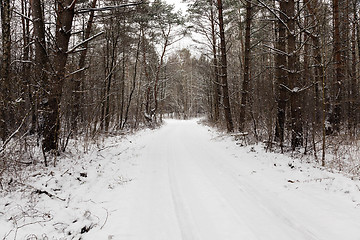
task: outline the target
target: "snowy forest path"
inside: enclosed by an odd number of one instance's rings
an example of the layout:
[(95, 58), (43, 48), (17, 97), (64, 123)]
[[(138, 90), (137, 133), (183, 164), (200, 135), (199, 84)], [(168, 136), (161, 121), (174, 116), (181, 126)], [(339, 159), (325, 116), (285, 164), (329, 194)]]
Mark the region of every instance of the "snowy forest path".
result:
[[(238, 157), (228, 150), (225, 144), (220, 141), (212, 141), (212, 136), (208, 129), (198, 124), (195, 120), (185, 121), (167, 120), (166, 125), (143, 138), (139, 139), (137, 143), (142, 146), (137, 159), (135, 170), (132, 174), (136, 175), (120, 202), (121, 207), (119, 213), (131, 218), (119, 217), (119, 225), (117, 239), (156, 240), (263, 240), (320, 240), (341, 239), (342, 234), (341, 229), (359, 234), (360, 212), (352, 213), (351, 209), (344, 213), (343, 208), (336, 209), (339, 202), (310, 195), (301, 191), (288, 195), (286, 189), (271, 178), (275, 170), (265, 173), (259, 178), (253, 178), (258, 163), (251, 164), (256, 160), (252, 154), (243, 154)], [(344, 218), (352, 218), (356, 220), (349, 226), (343, 226)]]

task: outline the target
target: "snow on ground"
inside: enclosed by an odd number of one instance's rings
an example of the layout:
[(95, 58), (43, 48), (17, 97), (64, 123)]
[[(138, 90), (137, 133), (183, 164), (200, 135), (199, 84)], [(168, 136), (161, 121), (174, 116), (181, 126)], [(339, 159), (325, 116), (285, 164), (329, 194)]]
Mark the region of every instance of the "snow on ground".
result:
[(265, 152), (262, 146), (238, 147), (231, 137), (222, 135), (209, 128), (198, 124), (196, 120), (185, 121), (167, 120), (164, 126), (157, 130), (145, 130), (125, 138), (108, 138), (101, 147), (87, 154), (75, 154), (59, 159), (58, 166), (32, 173), (31, 177), (17, 181), (11, 192), (2, 190), (0, 201), (0, 236), (4, 239), (108, 239), (131, 240), (240, 240), (340, 240), (360, 240), (360, 180), (352, 180), (338, 173), (331, 173), (279, 154)]

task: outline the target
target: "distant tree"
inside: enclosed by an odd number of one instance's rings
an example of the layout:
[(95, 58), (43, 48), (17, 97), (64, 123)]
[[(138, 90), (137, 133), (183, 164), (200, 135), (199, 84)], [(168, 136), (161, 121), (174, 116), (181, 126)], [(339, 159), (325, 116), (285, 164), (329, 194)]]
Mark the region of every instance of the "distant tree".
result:
[(212, 57), (213, 67), (212, 65), (213, 73), (210, 84), (211, 82), (212, 89), (210, 95), (212, 95), (211, 102), (211, 118), (216, 124), (220, 119), (221, 90), (220, 76), (219, 71), (218, 46), (218, 29), (216, 9), (216, 5), (214, 0), (197, 0), (190, 4), (188, 12), (189, 12), (189, 20), (193, 25), (193, 30), (196, 34), (200, 34), (207, 42), (202, 42), (195, 36), (193, 37), (195, 42), (208, 46), (210, 53), (208, 55)]
[[(178, 26), (183, 24), (183, 20), (179, 13), (174, 12), (173, 6), (167, 4), (160, 0), (156, 0), (151, 5), (146, 14), (148, 14), (147, 23), (142, 25), (142, 42), (144, 72), (148, 82), (145, 99), (145, 118), (150, 122), (157, 119), (155, 119), (159, 109), (159, 97), (160, 77), (161, 79), (165, 59), (165, 55), (169, 46), (176, 42), (179, 37), (179, 33), (175, 34), (175, 28)], [(154, 69), (150, 73), (149, 68), (146, 43), (150, 40), (152, 44), (157, 43), (159, 46), (158, 60), (155, 64)]]

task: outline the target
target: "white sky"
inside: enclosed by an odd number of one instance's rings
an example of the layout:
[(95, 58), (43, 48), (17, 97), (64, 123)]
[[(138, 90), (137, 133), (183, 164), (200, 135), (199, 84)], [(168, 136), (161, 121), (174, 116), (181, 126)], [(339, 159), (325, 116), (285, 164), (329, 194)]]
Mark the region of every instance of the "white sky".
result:
[(182, 10), (182, 11), (185, 15), (187, 7), (187, 3), (183, 3), (182, 0), (166, 0), (164, 1), (170, 4), (173, 4), (174, 5), (176, 10)]
[[(194, 49), (194, 43), (190, 37), (186, 37), (184, 38), (170, 46), (170, 52), (171, 52), (184, 48)], [(177, 11), (181, 10), (183, 13), (183, 15), (186, 15), (186, 12), (188, 3), (181, 2), (183, 1), (181, 0), (163, 0), (166, 2), (175, 6), (175, 10)], [(195, 51), (192, 51), (192, 54), (196, 56), (200, 54)]]

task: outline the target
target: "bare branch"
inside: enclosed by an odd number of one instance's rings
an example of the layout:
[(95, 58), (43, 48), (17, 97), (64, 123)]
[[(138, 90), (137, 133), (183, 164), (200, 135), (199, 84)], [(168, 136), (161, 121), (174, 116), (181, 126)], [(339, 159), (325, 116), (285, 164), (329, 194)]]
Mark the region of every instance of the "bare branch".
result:
[(89, 67), (84, 67), (82, 68), (77, 70), (73, 72), (68, 74), (65, 76), (66, 78), (70, 76), (74, 75), (87, 69)]
[(105, 11), (109, 11), (114, 10), (120, 8), (128, 7), (132, 6), (136, 6), (144, 3), (143, 0), (141, 0), (141, 1), (133, 3), (123, 4), (112, 6), (107, 6), (99, 8), (90, 8), (80, 9), (75, 12), (77, 14), (82, 14), (90, 12)]
[(71, 53), (75, 51), (77, 48), (81, 46), (87, 42), (88, 42), (101, 35), (105, 32), (103, 31), (99, 33), (77, 44), (68, 51), (67, 53)]
[(4, 151), (7, 145), (11, 140), (20, 130), (24, 124), (26, 119), (27, 119), (29, 112), (28, 112), (22, 120), (22, 121), (18, 127), (4, 142), (1, 148), (0, 149), (0, 153)]

